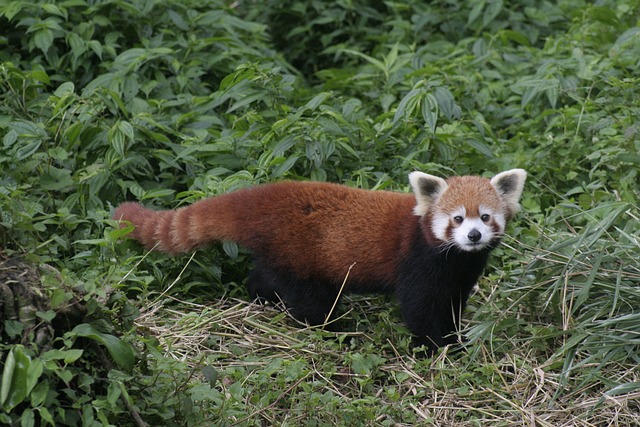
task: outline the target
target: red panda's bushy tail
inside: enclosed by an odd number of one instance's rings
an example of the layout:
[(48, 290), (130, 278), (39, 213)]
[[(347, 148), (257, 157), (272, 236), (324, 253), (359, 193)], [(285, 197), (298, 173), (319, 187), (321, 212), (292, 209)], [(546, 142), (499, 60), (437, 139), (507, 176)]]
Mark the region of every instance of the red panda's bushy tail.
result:
[(146, 208), (139, 203), (129, 202), (121, 204), (115, 211), (113, 218), (122, 221), (122, 226), (127, 226), (129, 222), (135, 227), (130, 236), (138, 241), (148, 249), (152, 249), (172, 254), (188, 252), (214, 242), (222, 240), (235, 240), (234, 232), (235, 228), (234, 218), (229, 218), (229, 211), (225, 209), (223, 198), (212, 198), (175, 210), (156, 211)]
[(134, 229), (129, 236), (140, 242), (146, 248), (150, 250), (154, 249), (165, 252), (172, 253), (177, 253), (187, 251), (188, 249), (185, 244), (178, 241), (174, 238), (175, 232), (173, 232), (176, 212), (171, 210), (161, 211), (156, 211), (146, 208), (138, 203), (129, 202), (121, 205), (117, 208), (113, 216), (114, 219), (122, 221), (121, 226), (133, 225)]

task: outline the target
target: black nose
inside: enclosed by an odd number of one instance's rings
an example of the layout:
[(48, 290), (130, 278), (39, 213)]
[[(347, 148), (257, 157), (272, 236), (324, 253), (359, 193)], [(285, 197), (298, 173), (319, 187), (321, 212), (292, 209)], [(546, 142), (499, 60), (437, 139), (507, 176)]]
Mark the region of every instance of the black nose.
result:
[(477, 229), (472, 229), (468, 234), (468, 239), (472, 242), (477, 242), (481, 239), (482, 235)]

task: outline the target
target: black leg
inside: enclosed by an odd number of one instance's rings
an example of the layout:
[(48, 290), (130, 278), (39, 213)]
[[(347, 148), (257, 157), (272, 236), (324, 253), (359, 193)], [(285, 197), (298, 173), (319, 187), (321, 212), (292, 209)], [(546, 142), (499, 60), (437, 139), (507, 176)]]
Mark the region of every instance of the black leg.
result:
[[(283, 302), (290, 314), (299, 321), (314, 325), (320, 325), (325, 323), (332, 308), (337, 302), (338, 293), (333, 287), (325, 283), (309, 280), (298, 280), (287, 274), (279, 274), (274, 271), (266, 269), (259, 264), (250, 274), (247, 283), (247, 289), (251, 298), (270, 301), (274, 303)], [(330, 318), (335, 318), (335, 308)]]
[(249, 295), (252, 299), (256, 299), (260, 302), (264, 302), (268, 301), (274, 303), (274, 304), (280, 302), (280, 296), (282, 293), (282, 284), (277, 283), (277, 278), (271, 276), (263, 273), (261, 269), (257, 268), (250, 272), (246, 285)]
[[(335, 318), (338, 304), (338, 293), (325, 284), (311, 281), (305, 281), (291, 284), (287, 291), (285, 303), (293, 317), (310, 325), (314, 326), (323, 324)], [(331, 311), (335, 304), (333, 312)]]
[(418, 296), (411, 292), (398, 292), (401, 308), (405, 322), (415, 336), (414, 342), (417, 346), (426, 345), (428, 354), (434, 354), (441, 347), (459, 342), (455, 334), (459, 327), (460, 316), (464, 307), (460, 298), (444, 297), (442, 295), (428, 296), (426, 292)]

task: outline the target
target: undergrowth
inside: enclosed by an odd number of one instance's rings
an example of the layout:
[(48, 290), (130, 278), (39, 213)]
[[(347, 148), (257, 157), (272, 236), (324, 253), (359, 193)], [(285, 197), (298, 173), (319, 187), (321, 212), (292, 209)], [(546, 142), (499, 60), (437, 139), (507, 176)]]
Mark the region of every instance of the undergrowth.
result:
[[(575, 425), (639, 425), (640, 245), (638, 167), (640, 163), (640, 33), (638, 0), (589, 2), (417, 1), (389, 2), (207, 1), (0, 2), (0, 216), (1, 340), (0, 423), (8, 425)], [(115, 204), (134, 199), (159, 208), (171, 208), (247, 186), (286, 179), (332, 181), (360, 188), (408, 191), (407, 173), (415, 169), (443, 176), (470, 174), (487, 175), (518, 166), (529, 171), (521, 212), (494, 256), (464, 317), (465, 352), (452, 354), (447, 348), (429, 360), (412, 354), (409, 336), (392, 297), (353, 296), (344, 303), (344, 333), (331, 333), (298, 324), (281, 311), (248, 302), (243, 284), (252, 263), (244, 250), (228, 243), (176, 259), (140, 250), (109, 217)], [(18, 294), (17, 285), (36, 291)]]

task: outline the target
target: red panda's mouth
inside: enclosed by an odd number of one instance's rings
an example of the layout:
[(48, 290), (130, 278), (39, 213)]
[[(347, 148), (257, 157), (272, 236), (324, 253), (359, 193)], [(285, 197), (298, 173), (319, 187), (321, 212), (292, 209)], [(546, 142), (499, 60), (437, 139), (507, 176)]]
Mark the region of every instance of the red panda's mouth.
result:
[(473, 252), (478, 251), (483, 249), (487, 246), (487, 242), (466, 242), (462, 247), (462, 249), (466, 251)]

